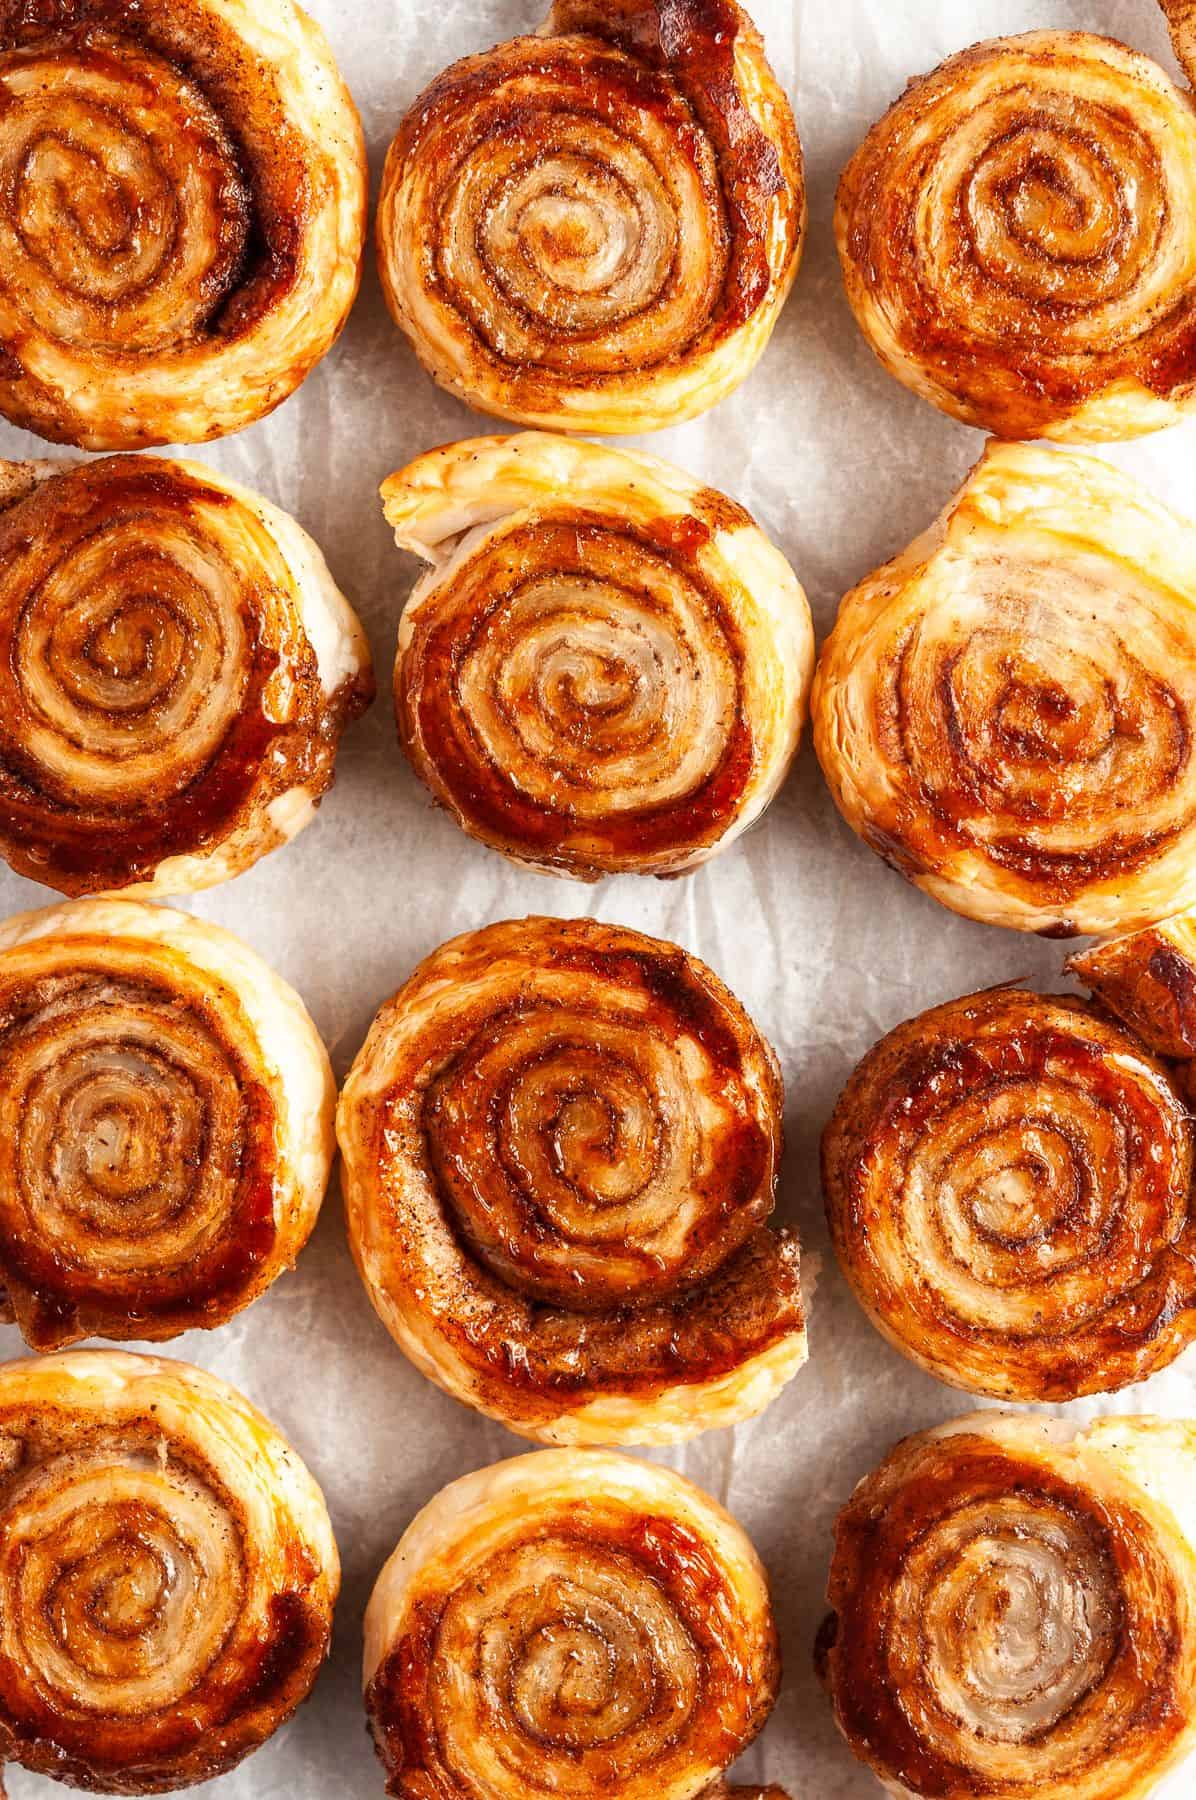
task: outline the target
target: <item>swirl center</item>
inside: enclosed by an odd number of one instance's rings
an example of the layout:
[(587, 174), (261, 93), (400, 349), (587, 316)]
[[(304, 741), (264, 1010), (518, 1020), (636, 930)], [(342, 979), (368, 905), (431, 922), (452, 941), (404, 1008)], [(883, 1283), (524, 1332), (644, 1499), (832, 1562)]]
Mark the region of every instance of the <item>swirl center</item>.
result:
[(128, 352), (156, 350), (191, 339), (207, 325), (238, 279), (248, 240), (250, 202), (233, 143), (199, 88), (143, 45), (95, 33), (78, 42), (0, 54), (0, 269), (9, 300), (16, 296), (37, 327), (62, 343)]
[(1009, 1502), (980, 1519), (962, 1514), (936, 1535), (937, 1566), (923, 1597), (924, 1630), (930, 1656), (930, 1678), (941, 1704), (972, 1732), (1019, 1744), (1055, 1726), (1086, 1694), (1100, 1685), (1116, 1652), (1119, 1611), (1109, 1598), (1117, 1593), (1116, 1577), (1086, 1533), (1067, 1517), (1024, 1514), (1017, 1502)]

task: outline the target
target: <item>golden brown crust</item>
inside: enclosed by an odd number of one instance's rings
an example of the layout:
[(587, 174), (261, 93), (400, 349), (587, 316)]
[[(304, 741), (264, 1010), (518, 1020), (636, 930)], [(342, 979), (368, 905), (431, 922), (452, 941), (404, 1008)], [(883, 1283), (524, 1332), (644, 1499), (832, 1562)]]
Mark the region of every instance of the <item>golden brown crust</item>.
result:
[(1154, 500), (1140, 484), (1100, 459), (1022, 445), (992, 445), (934, 526), (845, 597), (821, 658), (812, 699), (815, 747), (835, 800), (854, 831), (916, 884), (965, 916), (1056, 936), (1121, 931), (1171, 914), (1196, 898), (1196, 528)]
[(860, 1486), (839, 1520), (828, 1594), (833, 1611), (819, 1637), (818, 1664), (848, 1744), (896, 1797), (944, 1800), (1031, 1800), (1064, 1792), (1077, 1800), (1143, 1800), (1191, 1747), (1196, 1726), (1196, 1561), (1189, 1532), (1196, 1435), (1193, 1426), (1165, 1421), (1108, 1418), (1090, 1427), (990, 1412), (908, 1439)]
[(0, 413), (44, 436), (98, 450), (206, 440), (242, 428), (291, 394), (337, 337), (357, 292), (364, 237), (367, 171), (360, 122), (321, 30), (289, 0), (5, 0), (0, 4)]
[(788, 1792), (777, 1785), (759, 1786), (732, 1785), (721, 1781), (701, 1796), (701, 1800), (791, 1800)]
[(316, 1483), (273, 1427), (230, 1387), (189, 1365), (114, 1352), (77, 1352), (0, 1367), (0, 1431), (5, 1452), (0, 1489), (0, 1576), (5, 1627), (0, 1647), (0, 1758), (92, 1791), (131, 1795), (161, 1792), (207, 1780), (232, 1768), (271, 1734), (307, 1695), (328, 1649), (340, 1568), (326, 1510)]
[(946, 412), (1004, 437), (1094, 440), (1134, 436), (1172, 422), (1196, 400), (1196, 248), (1189, 225), (1196, 199), (1196, 110), (1156, 64), (1122, 45), (1083, 33), (1042, 31), (975, 45), (912, 84), (865, 140), (846, 169), (839, 190), (836, 230), (849, 299), (869, 343), (892, 374)]
[(759, 1411), (805, 1359), (797, 1243), (767, 1230), (780, 1151), (782, 1089), (775, 1058), (733, 997), (708, 969), (677, 947), (596, 921), (532, 919), (499, 924), (452, 941), (426, 960), (379, 1015), (343, 1089), (338, 1116), (350, 1237), (358, 1267), (383, 1322), (422, 1370), (456, 1396), (526, 1436), (559, 1443), (669, 1442)]
[(0, 929), (0, 1278), (6, 1311), (32, 1348), (47, 1351), (89, 1337), (162, 1341), (190, 1328), (218, 1326), (251, 1302), (294, 1262), (315, 1224), (332, 1160), (335, 1089), (326, 1053), (300, 999), (242, 943), (215, 926), (166, 909), (119, 900), (82, 902), (8, 919)]
[(1145, 929), (1092, 946), (1068, 959), (1067, 968), (1086, 985), (1104, 1006), (1131, 1026), (1152, 1051), (1167, 1058), (1187, 1060), (1196, 1057), (1196, 913), (1188, 911)]
[(620, 1800), (688, 1800), (756, 1738), (773, 1705), (779, 1679), (777, 1640), (763, 1571), (743, 1531), (713, 1501), (672, 1472), (595, 1451), (556, 1451), (503, 1463), (451, 1485), (418, 1516), (381, 1574), (366, 1614), (365, 1707), (396, 1800), (519, 1800), (566, 1791), (579, 1800), (618, 1793)]
[(799, 741), (813, 665), (813, 632), (805, 596), (784, 559), (736, 503), (654, 458), (538, 433), (467, 441), (426, 454), (382, 484), (384, 507), (399, 543), (431, 561), (404, 610), (395, 671), (395, 698), (400, 737), (416, 772), (467, 831), (521, 863), (589, 881), (616, 872), (680, 874), (720, 851), (759, 817), (783, 781)]
[(896, 1347), (952, 1387), (1017, 1400), (1048, 1401), (1119, 1389), (1167, 1365), (1196, 1337), (1196, 1223), (1192, 1216), (1193, 1139), (1188, 1110), (1167, 1072), (1136, 1037), (1077, 1002), (1009, 989), (997, 989), (936, 1007), (901, 1025), (875, 1046), (851, 1077), (823, 1137), (823, 1179), (829, 1225), (842, 1268), (870, 1318)]
[(0, 852), (21, 873), (73, 895), (123, 888), (177, 893), (233, 875), (300, 829), (331, 782), (339, 734), (372, 697), (372, 676), (365, 638), (312, 542), (286, 515), (200, 465), (145, 457), (64, 466), (0, 513)]
[(733, 0), (559, 0), (543, 31), (460, 61), (436, 79), (408, 112), (388, 156), (378, 214), (378, 260), (390, 310), (433, 376), (478, 408), (519, 422), (610, 434), (656, 429), (707, 409), (744, 378), (764, 348), (797, 268), (806, 218), (801, 156), (791, 109), (767, 62), (759, 33)]

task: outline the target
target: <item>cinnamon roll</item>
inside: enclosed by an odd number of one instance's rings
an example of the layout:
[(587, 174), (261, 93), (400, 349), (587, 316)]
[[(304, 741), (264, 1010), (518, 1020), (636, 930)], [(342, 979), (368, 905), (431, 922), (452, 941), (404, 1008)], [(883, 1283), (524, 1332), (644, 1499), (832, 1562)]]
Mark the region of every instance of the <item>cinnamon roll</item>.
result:
[[(908, 387), (954, 417), (1006, 437), (1093, 441), (1132, 437), (1172, 423), (1196, 405), (1196, 116), (1191, 101), (1153, 61), (1112, 40), (1077, 32), (1043, 31), (978, 44), (911, 85), (864, 141), (844, 172), (838, 196), (836, 232), (849, 300), (865, 336), (885, 367)], [(1169, 6), (1181, 50), (1193, 48), (1191, 8), (1176, 0)]]
[(130, 1795), (157, 1793), (207, 1780), (234, 1767), (272, 1734), (307, 1696), (328, 1649), (340, 1564), (320, 1489), (277, 1430), (229, 1385), (185, 1363), (90, 1350), (0, 1366), (0, 1759), (93, 1791)]
[(1087, 986), (1101, 1004), (1132, 1027), (1144, 1042), (1160, 1056), (1189, 1062), (1196, 1057), (1196, 912), (1188, 911), (1144, 929), (1092, 946), (1068, 959), (1067, 967)]
[(458, 442), (419, 458), (382, 485), (384, 509), (399, 544), (432, 564), (408, 600), (400, 630), (394, 692), (401, 740), (415, 771), (467, 832), (529, 867), (590, 880), (615, 872), (678, 874), (716, 854), (759, 817), (783, 781), (800, 739), (813, 663), (813, 631), (805, 595), (785, 560), (736, 503), (655, 458), (539, 434)]
[(50, 439), (103, 451), (216, 438), (255, 422), (293, 392), (337, 338), (356, 296), (365, 234), (367, 173), (361, 124), (321, 30), (290, 0), (2, 0), (0, 15), (0, 414)]
[(87, 1337), (162, 1340), (189, 1328), (218, 1326), (247, 1305), (293, 1263), (315, 1225), (333, 1159), (335, 1088), (326, 1052), (298, 996), (245, 945), (225, 930), (178, 912), (124, 899), (76, 902), (6, 920), (0, 929), (0, 1315), (16, 1321), (31, 1348), (50, 1349)]
[(833, 1612), (820, 1633), (818, 1663), (847, 1743), (896, 1797), (942, 1800), (1034, 1800), (1065, 1793), (1075, 1800), (1143, 1800), (1196, 1742), (1196, 1557), (1191, 1493), (1196, 1472), (1196, 1426), (1185, 1422), (1111, 1417), (1090, 1424), (986, 1412), (907, 1439), (861, 1484), (840, 1518), (828, 1591)]
[(941, 1381), (973, 1392), (1030, 1401), (1055, 1401), (1119, 1389), (1168, 1365), (1196, 1335), (1196, 1221), (1192, 1213), (1193, 1129), (1189, 1111), (1166, 1069), (1135, 1035), (1076, 1001), (1003, 988), (947, 1003), (897, 1027), (866, 1056), (847, 1084), (823, 1139), (823, 1182), (831, 1234), (844, 1273), (869, 1316), (890, 1342)]
[(670, 1470), (594, 1450), (557, 1450), (506, 1461), (452, 1483), (416, 1517), (378, 1579), (365, 1616), (364, 1685), (369, 1723), (396, 1800), (528, 1800), (567, 1793), (575, 1800), (693, 1800), (757, 1736), (773, 1707), (780, 1675), (777, 1641), (764, 1570), (741, 1527), (706, 1495)]
[(793, 116), (750, 19), (733, 0), (556, 0), (540, 35), (519, 37), (455, 64), (432, 83), (407, 114), (387, 158), (377, 219), (378, 262), (389, 309), (431, 375), (474, 407), (521, 423), (606, 434), (635, 433), (672, 425), (712, 406), (747, 377), (767, 342), (797, 270), (806, 220), (801, 154)]
[(731, 994), (710, 970), (676, 946), (591, 920), (529, 919), (498, 924), (453, 940), (429, 957), (378, 1015), (341, 1094), (338, 1121), (350, 1239), (359, 1270), (382, 1321), (416, 1366), (448, 1392), (527, 1437), (566, 1444), (675, 1441), (758, 1413), (806, 1359), (796, 1241), (767, 1229), (781, 1145), (781, 1082), (775, 1056)]
[(365, 635), (312, 540), (286, 513), (200, 464), (146, 457), (105, 459), (83, 465), (0, 465), (0, 852), (20, 873), (70, 894), (123, 889), (141, 893), (176, 893), (214, 885), (246, 868), (304, 828), (331, 782), (339, 734), (373, 697), (373, 678)]
[(847, 595), (821, 657), (813, 698), (815, 747), (835, 800), (851, 828), (918, 886), (967, 917), (1052, 935), (1104, 933), (1153, 922), (1196, 901), (1196, 528), (1161, 505), (1135, 480), (1095, 457), (1004, 444), (992, 446), (932, 528)]

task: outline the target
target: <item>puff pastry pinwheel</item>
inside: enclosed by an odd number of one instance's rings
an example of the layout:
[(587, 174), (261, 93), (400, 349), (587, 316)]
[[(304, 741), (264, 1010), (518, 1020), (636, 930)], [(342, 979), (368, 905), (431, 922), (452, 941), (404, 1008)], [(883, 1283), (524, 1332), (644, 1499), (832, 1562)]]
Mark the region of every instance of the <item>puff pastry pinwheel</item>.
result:
[(502, 923), (452, 940), (425, 961), (376, 1019), (343, 1090), (337, 1117), (350, 1237), (359, 1270), (382, 1321), (415, 1364), (447, 1391), (527, 1437), (557, 1443), (669, 1443), (761, 1411), (806, 1358), (796, 1241), (767, 1229), (781, 1145), (781, 1080), (774, 1055), (732, 995), (710, 970), (676, 946), (590, 920), (529, 919)]
[(1192, 1496), (1196, 1467), (1196, 1424), (1110, 1416), (1088, 1425), (988, 1411), (906, 1440), (859, 1487), (840, 1518), (828, 1590), (832, 1613), (820, 1633), (818, 1663), (847, 1743), (898, 1800), (1047, 1800), (1143, 1800), (1196, 1742), (1196, 1560)]
[(574, 1800), (695, 1800), (757, 1735), (773, 1706), (780, 1676), (777, 1642), (765, 1573), (741, 1526), (702, 1492), (670, 1470), (600, 1451), (557, 1450), (521, 1457), (469, 1475), (445, 1488), (414, 1520), (378, 1579), (365, 1616), (364, 1686), (369, 1721), (395, 1800), (529, 1800), (567, 1794)]
[(365, 635), (312, 540), (289, 515), (203, 465), (141, 456), (73, 465), (0, 465), (0, 852), (20, 873), (72, 895), (101, 891), (176, 893), (215, 885), (246, 868), (304, 828), (332, 780), (338, 737), (373, 697), (373, 677)]
[(710, 408), (747, 376), (767, 343), (798, 266), (806, 216), (801, 154), (792, 111), (770, 68), (758, 32), (735, 0), (555, 0), (544, 30), (460, 61), (435, 80), (408, 112), (388, 155), (378, 209), (377, 244), (383, 286), (392, 314), (435, 379), (482, 411), (524, 423), (605, 434), (635, 433), (669, 426)]
[(327, 1651), (340, 1576), (336, 1547), (321, 1491), (289, 1445), (252, 1405), (224, 1382), (184, 1363), (119, 1352), (80, 1351), (0, 1366), (0, 1759), (93, 1791), (129, 1795), (163, 1792), (207, 1780), (230, 1769), (268, 1738), (307, 1696)]
[[(1169, 424), (1196, 406), (1196, 117), (1190, 100), (1153, 61), (1112, 40), (1077, 32), (1041, 31), (976, 45), (914, 82), (869, 134), (843, 174), (836, 213), (836, 231), (849, 299), (866, 338), (890, 373), (948, 414), (1006, 437), (1096, 441), (1132, 437)], [(1193, 69), (1191, 7), (1169, 5), (1179, 47)]]
[(333, 1160), (335, 1089), (326, 1052), (298, 996), (239, 939), (205, 921), (139, 901), (83, 900), (8, 919), (0, 930), (0, 1315), (16, 1320), (28, 1344), (41, 1351), (88, 1337), (161, 1340), (193, 1327), (218, 1325), (243, 1308), (294, 1262), (315, 1224)]
[(846, 596), (822, 655), (813, 695), (815, 746), (832, 793), (848, 824), (895, 868), (953, 910), (986, 922), (1062, 936), (1124, 930), (1168, 916), (1196, 900), (1196, 528), (1154, 500), (1142, 486), (1097, 457), (997, 444), (984, 457), (933, 527)]
[(1189, 1110), (1168, 1071), (1137, 1036), (1078, 1001), (1001, 987), (936, 1007), (897, 1027), (872, 1050), (852, 1075), (823, 1136), (823, 1178), (829, 1224), (842, 1269), (872, 1321), (895, 1346), (947, 1384), (1009, 1399), (1048, 1401), (1119, 1389), (1167, 1365), (1196, 1337), (1196, 1220), (1193, 1216), (1193, 1130)]
[(401, 740), (415, 771), (466, 831), (527, 866), (591, 881), (613, 872), (680, 873), (718, 853), (760, 816), (782, 783), (800, 739), (813, 665), (813, 632), (807, 600), (789, 565), (736, 503), (655, 458), (538, 433), (462, 441), (422, 456), (382, 484), (384, 511), (399, 544), (432, 564), (408, 599), (400, 630), (394, 693)]
[(356, 296), (365, 236), (367, 171), (360, 121), (321, 30), (290, 0), (39, 0), (0, 8), (0, 413), (47, 438), (100, 451), (212, 439), (249, 425), (291, 394), (336, 339)]

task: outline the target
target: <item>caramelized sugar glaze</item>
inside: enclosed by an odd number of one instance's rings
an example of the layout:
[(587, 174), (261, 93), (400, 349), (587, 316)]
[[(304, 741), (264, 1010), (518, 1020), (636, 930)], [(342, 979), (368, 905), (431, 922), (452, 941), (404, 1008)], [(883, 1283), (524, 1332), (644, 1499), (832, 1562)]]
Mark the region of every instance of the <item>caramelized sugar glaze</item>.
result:
[(301, 829), (332, 779), (339, 734), (372, 696), (372, 676), (365, 637), (312, 541), (286, 515), (200, 465), (144, 457), (72, 465), (8, 465), (12, 503), (0, 512), (0, 850), (19, 872), (73, 894), (128, 888), (175, 892), (225, 879)]
[[(1196, 203), (1196, 113), (1190, 100), (1153, 61), (1110, 39), (1079, 32), (1041, 31), (975, 45), (912, 84), (869, 134), (843, 173), (835, 226), (849, 299), (871, 347), (894, 376), (954, 417), (1009, 438), (1107, 439), (1133, 436), (1174, 422), (1196, 401), (1196, 243), (1190, 225)], [(1174, 0), (1167, 10), (1178, 50), (1190, 74), (1196, 64), (1190, 9)]]
[(378, 1580), (366, 1617), (365, 1685), (367, 1713), (392, 1794), (400, 1800), (530, 1797), (568, 1792), (580, 1800), (615, 1791), (625, 1800), (671, 1800), (724, 1790), (716, 1778), (761, 1730), (775, 1699), (780, 1672), (776, 1637), (763, 1570), (741, 1529), (718, 1506), (674, 1473), (595, 1451), (554, 1451), (501, 1464), (452, 1484), (416, 1519)]
[(360, 1271), (383, 1322), (420, 1368), (448, 1391), (524, 1435), (560, 1443), (670, 1441), (759, 1411), (805, 1359), (797, 1242), (768, 1230), (781, 1144), (781, 1083), (774, 1055), (721, 982), (684, 950), (595, 921), (532, 919), (496, 925), (452, 941), (427, 960), (379, 1015), (343, 1091), (338, 1118), (351, 1242)]
[(360, 122), (321, 31), (289, 0), (3, 0), (0, 4), (0, 412), (46, 437), (98, 450), (220, 437), (261, 417), (293, 391), (337, 337), (357, 292), (365, 227), (366, 169)]
[(0, 1580), (5, 1628), (0, 1649), (0, 1758), (94, 1791), (134, 1795), (189, 1786), (228, 1771), (269, 1736), (307, 1695), (327, 1651), (340, 1571), (327, 1513), (316, 1483), (273, 1427), (225, 1383), (188, 1365), (94, 1350), (0, 1367), (0, 1432), (5, 1454), (0, 1484)]
[(653, 430), (708, 408), (744, 378), (762, 351), (796, 271), (806, 221), (801, 156), (792, 114), (750, 19), (730, 0), (558, 0), (543, 31), (462, 60), (436, 79), (410, 109), (389, 152), (379, 207), (377, 241), (383, 284), (392, 313), (436, 378), (478, 408), (520, 422), (607, 433)]

